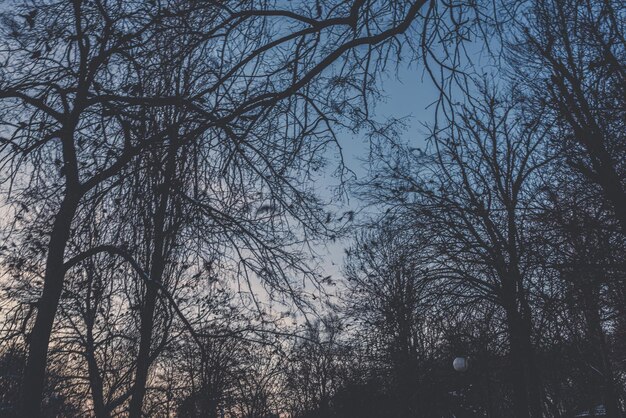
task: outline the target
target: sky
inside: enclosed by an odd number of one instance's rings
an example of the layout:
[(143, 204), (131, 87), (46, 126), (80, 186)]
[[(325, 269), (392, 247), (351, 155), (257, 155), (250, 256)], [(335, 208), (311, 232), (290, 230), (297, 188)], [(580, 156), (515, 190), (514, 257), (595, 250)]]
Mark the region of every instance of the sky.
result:
[[(421, 124), (433, 122), (434, 109), (429, 107), (437, 98), (437, 91), (427, 75), (419, 68), (405, 66), (399, 69), (398, 73), (385, 76), (382, 81), (381, 88), (385, 98), (374, 105), (374, 116), (379, 120), (392, 117), (399, 118), (406, 118), (407, 128), (403, 135), (402, 140), (414, 146), (421, 146), (424, 142), (425, 132)], [(360, 176), (365, 174), (365, 164), (361, 161), (367, 157), (368, 146), (366, 138), (347, 135), (340, 139), (346, 158), (346, 165)]]
[[(426, 129), (421, 124), (434, 122), (434, 108), (429, 106), (438, 98), (438, 92), (428, 76), (423, 73), (422, 69), (414, 65), (401, 67), (397, 73), (384, 77), (381, 88), (386, 99), (374, 104), (374, 115), (379, 120), (390, 117), (405, 118), (407, 129), (403, 132), (401, 140), (411, 146), (425, 148)], [(347, 167), (354, 172), (358, 180), (363, 179), (367, 173), (368, 144), (366, 137), (346, 134), (338, 138), (344, 154), (344, 161)], [(323, 274), (335, 277), (340, 276), (345, 253), (344, 249), (350, 245), (350, 238), (333, 243), (329, 243), (317, 249)], [(344, 210), (358, 208), (361, 202), (351, 195)], [(323, 189), (328, 186), (323, 182), (318, 188)]]
[[(378, 120), (391, 117), (403, 119), (407, 127), (399, 141), (415, 148), (426, 148), (427, 129), (423, 125), (431, 125), (435, 120), (435, 109), (433, 105), (439, 97), (439, 92), (421, 63), (409, 63), (407, 59), (405, 64), (401, 64), (397, 72), (382, 76), (382, 82), (380, 86), (385, 98), (374, 105), (374, 116)], [(364, 179), (367, 174), (368, 143), (364, 136), (343, 135), (339, 140), (343, 151), (345, 165), (356, 174), (358, 180)], [(482, 41), (478, 39), (465, 44), (467, 55), (463, 60), (464, 64), (487, 75), (491, 75), (492, 81), (500, 78), (499, 67), (494, 66), (488, 53), (484, 48)], [(321, 266), (325, 275), (340, 276), (345, 250), (350, 244), (349, 238), (339, 242), (330, 243), (316, 250), (319, 254)], [(342, 211), (362, 207), (362, 205), (355, 196), (351, 196)], [(318, 189), (323, 189), (329, 185), (322, 183)], [(357, 222), (365, 219), (356, 217)]]
[[(429, 77), (418, 64), (408, 65), (408, 59), (406, 64), (402, 63), (397, 73), (393, 71), (382, 77), (381, 91), (385, 97), (370, 108), (379, 121), (391, 117), (404, 119), (407, 129), (403, 132), (401, 140), (414, 147), (423, 147), (426, 134), (422, 124), (433, 122), (434, 109), (430, 106), (437, 98), (437, 92)], [(369, 146), (365, 137), (344, 132), (339, 138), (340, 144), (342, 148), (346, 167), (354, 173), (359, 181), (367, 175), (367, 159)], [(318, 255), (318, 261), (324, 275), (340, 276), (344, 258), (344, 249), (350, 245), (350, 239), (345, 239), (340, 241), (319, 246), (315, 250)], [(348, 210), (358, 208), (362, 204), (353, 195), (349, 199), (340, 210)], [(322, 190), (328, 189), (331, 184), (322, 180), (316, 187)], [(3, 2), (5, 7), (9, 2)], [(0, 9), (4, 6), (0, 2)], [(328, 167), (332, 171), (334, 167)]]

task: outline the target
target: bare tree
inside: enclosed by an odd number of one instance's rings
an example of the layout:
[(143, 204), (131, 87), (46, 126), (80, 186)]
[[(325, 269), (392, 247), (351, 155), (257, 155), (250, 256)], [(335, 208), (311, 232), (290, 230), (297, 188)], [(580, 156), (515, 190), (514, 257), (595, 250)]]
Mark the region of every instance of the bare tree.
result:
[[(612, 207), (576, 170), (572, 171), (561, 165), (555, 180), (555, 187), (549, 189), (540, 225), (546, 247), (540, 246), (538, 256), (548, 269), (554, 269), (562, 285), (559, 289), (559, 297), (570, 312), (565, 315), (569, 322), (566, 326), (573, 330), (581, 352), (590, 354), (582, 355), (580, 360), (590, 372), (589, 381), (594, 381), (601, 392), (601, 398), (609, 416), (620, 417), (621, 385), (618, 368), (610, 342), (610, 323), (624, 314), (620, 303), (614, 304), (614, 295), (619, 294), (624, 285), (624, 266), (620, 259), (624, 249), (624, 241), (619, 226), (615, 225)], [(548, 312), (552, 309), (541, 307)]]
[(341, 321), (337, 316), (333, 315), (326, 317), (313, 323), (306, 324), (303, 338), (295, 338), (291, 349), (285, 354), (286, 360), (284, 364), (284, 391), (288, 393), (287, 409), (293, 417), (323, 417), (332, 416), (331, 402), (337, 391), (342, 385), (345, 378), (346, 359), (348, 351), (345, 344), (342, 340), (343, 329)]
[[(30, 177), (38, 191), (22, 202), (36, 203), (38, 195), (51, 196), (49, 203), (55, 206), (46, 254), (43, 288), (29, 342), (29, 355), (25, 372), (22, 414), (36, 417), (44, 378), (49, 339), (64, 283), (66, 247), (77, 211), (95, 186), (113, 177), (148, 145), (160, 142), (168, 133), (163, 131), (150, 138), (132, 136), (132, 130), (141, 124), (141, 109), (167, 105), (178, 105), (193, 109), (200, 118), (198, 130), (229, 141), (234, 156), (265, 167), (256, 169), (261, 178), (284, 178), (280, 191), (296, 190), (282, 170), (314, 163), (320, 150), (333, 139), (329, 110), (344, 112), (352, 122), (360, 122), (364, 116), (350, 110), (370, 94), (372, 74), (384, 67), (385, 55), (396, 48), (395, 38), (410, 28), (424, 2), (370, 2), (306, 5), (276, 11), (264, 3), (194, 5), (174, 2), (154, 7), (140, 3), (42, 2), (18, 6), (16, 15), (4, 15), (3, 49), (6, 59), (0, 95), (4, 108), (2, 125), (10, 137), (3, 139), (3, 161), (9, 166), (8, 187), (14, 191), (16, 181)], [(154, 61), (155, 39), (171, 34), (170, 42), (185, 54), (204, 54), (204, 88), (190, 97), (152, 97), (144, 95), (144, 85)], [(51, 169), (56, 162), (63, 178), (62, 185), (41, 176), (43, 171), (24, 165), (33, 161)], [(266, 150), (259, 149), (251, 137), (272, 127)], [(286, 157), (278, 167), (272, 160), (266, 160), (263, 151), (284, 149)], [(178, 44), (179, 27), (195, 36)], [(285, 21), (284, 30), (275, 31), (273, 21)], [(277, 132), (286, 133), (287, 142), (277, 141)], [(308, 202), (301, 199), (296, 207), (304, 207)], [(294, 202), (283, 200), (286, 209)], [(32, 194), (33, 186), (23, 188)], [(284, 56), (285, 49), (295, 51)], [(318, 141), (309, 140), (317, 133)]]
[(345, 269), (348, 291), (346, 298), (348, 316), (356, 322), (364, 345), (371, 347), (373, 364), (379, 363), (383, 374), (390, 374), (390, 386), (389, 391), (393, 398), (390, 414), (403, 417), (427, 410), (426, 400), (421, 397), (429, 375), (424, 366), (426, 358), (432, 354), (433, 334), (437, 335), (436, 326), (427, 330), (429, 311), (433, 313), (433, 307), (428, 301), (428, 281), (425, 276), (429, 263), (428, 238), (417, 230), (406, 230), (401, 219), (393, 222), (387, 221), (374, 227), (372, 232), (362, 234), (347, 252), (347, 260)]
[(412, 229), (427, 231), (432, 240), (432, 265), (429, 269), (430, 280), (439, 283), (440, 292), (458, 297), (466, 302), (489, 302), (503, 308), (509, 338), (511, 381), (514, 391), (514, 409), (518, 416), (542, 416), (541, 387), (534, 354), (531, 293), (536, 267), (530, 256), (531, 230), (533, 208), (537, 203), (538, 171), (551, 161), (550, 155), (544, 152), (545, 128), (535, 120), (527, 121), (516, 112), (515, 106), (484, 89), (480, 96), (455, 109), (448, 126), (434, 128), (432, 139), (432, 153), (393, 144), (388, 154), (383, 154), (375, 175), (366, 189), (369, 198), (388, 207), (388, 213), (398, 213)]
[[(8, 221), (3, 224), (2, 314), (0, 360), (2, 374), (23, 373), (21, 387), (1, 381), (9, 404), (21, 389), (19, 416), (34, 417), (49, 414), (141, 417), (157, 415), (274, 417), (281, 413), (304, 416), (455, 414), (512, 415), (519, 417), (562, 417), (602, 399), (610, 416), (620, 417), (624, 393), (621, 349), (626, 297), (623, 262), (625, 215), (623, 159), (624, 57), (623, 15), (619, 1), (563, 0), (480, 2), (455, 2), (378, 0), (270, 2), (263, 0), (207, 2), (168, 0), (158, 2), (25, 0), (0, 15), (0, 179)], [(337, 138), (340, 130), (366, 134), (371, 140), (372, 176), (360, 186), (361, 196), (382, 211), (357, 237), (347, 256), (344, 306), (324, 305), (330, 314), (312, 322), (307, 313), (320, 307), (309, 295), (335, 284), (309, 263), (312, 246), (345, 233), (345, 217), (334, 218), (314, 185), (322, 170), (334, 169), (336, 194), (343, 196), (349, 176)], [(371, 105), (383, 95), (377, 81), (400, 60), (419, 58), (441, 93), (426, 152), (397, 140), (395, 121), (383, 124), (374, 118)], [(467, 41), (494, 35), (502, 42), (486, 44), (489, 53), (501, 47), (513, 85), (507, 99), (473, 80)], [(449, 359), (463, 352), (476, 362), (467, 374), (453, 375)], [(286, 326), (296, 310), (305, 313), (305, 327)], [(590, 381), (598, 384), (584, 396), (580, 392)]]
[(531, 107), (542, 110), (543, 116), (554, 121), (555, 129), (552, 137), (557, 147), (564, 149), (569, 156), (569, 163), (583, 174), (591, 182), (598, 185), (607, 200), (613, 207), (615, 217), (621, 225), (622, 232), (626, 232), (626, 197), (623, 164), (625, 150), (623, 133), (625, 85), (626, 81), (626, 44), (624, 34), (624, 17), (620, 11), (623, 7), (620, 1), (560, 0), (547, 0), (524, 5), (525, 18), (517, 17), (509, 44), (509, 52), (514, 80), (522, 86)]
[[(146, 46), (155, 35), (156, 22), (162, 22), (159, 11), (148, 11), (129, 3), (103, 4), (98, 1), (90, 4), (57, 2), (39, 2), (17, 6), (13, 15), (4, 14), (2, 49), (6, 59), (4, 66), (11, 70), (3, 72), (1, 92), (3, 107), (2, 124), (9, 137), (3, 139), (3, 161), (8, 173), (3, 180), (11, 192), (23, 191), (15, 197), (24, 204), (34, 208), (43, 203), (54, 207), (50, 216), (49, 240), (45, 248), (45, 268), (42, 293), (37, 303), (37, 312), (29, 338), (29, 354), (24, 374), (22, 408), (22, 416), (38, 416), (50, 335), (64, 285), (66, 245), (73, 232), (73, 220), (83, 201), (95, 187), (117, 173), (141, 149), (141, 145), (124, 135), (126, 127), (132, 123), (134, 105), (157, 105), (172, 102), (171, 98), (142, 97), (138, 85), (141, 75), (136, 66), (142, 59), (148, 59)], [(49, 197), (42, 202), (41, 196)]]

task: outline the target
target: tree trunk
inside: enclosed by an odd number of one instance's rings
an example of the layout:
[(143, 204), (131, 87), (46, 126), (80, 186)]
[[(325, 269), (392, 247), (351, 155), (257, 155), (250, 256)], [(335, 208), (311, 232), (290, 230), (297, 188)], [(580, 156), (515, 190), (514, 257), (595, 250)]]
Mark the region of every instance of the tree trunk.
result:
[(151, 350), (154, 322), (154, 315), (156, 308), (158, 293), (157, 287), (153, 282), (161, 282), (164, 266), (163, 254), (164, 242), (164, 238), (163, 234), (166, 203), (165, 197), (159, 207), (156, 219), (155, 226), (155, 235), (154, 248), (151, 258), (152, 263), (149, 277), (152, 283), (147, 283), (146, 293), (144, 303), (142, 307), (140, 331), (140, 342), (136, 365), (136, 371), (129, 411), (129, 418), (141, 418), (143, 402), (145, 396), (148, 373), (151, 363)]
[(161, 283), (165, 265), (165, 228), (171, 183), (176, 165), (176, 148), (174, 144), (170, 144), (164, 180), (159, 192), (159, 203), (156, 210), (153, 234), (154, 246), (150, 259), (151, 265), (149, 278), (151, 283), (147, 283), (146, 294), (141, 314), (140, 339), (135, 378), (129, 410), (129, 418), (141, 418), (143, 402), (145, 396), (148, 373), (152, 361), (151, 350), (154, 322), (154, 316), (158, 295), (158, 287), (153, 283)]
[(616, 170), (617, 164), (611, 157), (604, 144), (602, 135), (592, 135), (590, 140), (581, 140), (591, 156), (592, 164), (597, 174), (596, 180), (599, 184), (606, 198), (614, 208), (614, 213), (620, 224), (622, 233), (626, 234), (626, 193), (622, 186), (621, 178)]
[(42, 295), (37, 304), (37, 313), (34, 325), (29, 337), (29, 345), (28, 358), (24, 373), (21, 392), (20, 416), (24, 418), (35, 418), (41, 415), (41, 403), (45, 379), (49, 341), (63, 287), (65, 274), (64, 263), (64, 252), (69, 238), (72, 221), (77, 209), (80, 198), (79, 193), (68, 190), (62, 202), (55, 219), (49, 243), (44, 278), (44, 285)]
[(515, 417), (520, 418), (542, 418), (541, 409), (540, 384), (534, 360), (534, 355), (531, 338), (531, 334), (529, 326), (530, 320), (520, 313), (515, 305), (511, 304), (506, 307), (508, 331), (510, 346), (510, 353), (509, 353), (514, 403)]
[(95, 353), (95, 343), (93, 335), (93, 328), (97, 313), (97, 301), (95, 297), (94, 300), (96, 306), (92, 306), (92, 302), (94, 279), (93, 267), (89, 267), (86, 271), (88, 278), (87, 295), (86, 293), (85, 304), (84, 320), (86, 332), (85, 339), (85, 351), (84, 355), (87, 362), (90, 389), (92, 396), (94, 414), (96, 418), (110, 418), (105, 404), (104, 399), (103, 383)]
[(587, 288), (583, 288), (581, 294), (584, 301), (585, 313), (585, 317), (587, 325), (587, 332), (598, 355), (599, 364), (596, 364), (602, 375), (602, 387), (603, 401), (606, 408), (607, 416), (613, 418), (620, 418), (622, 417), (616, 380), (613, 374), (613, 369), (611, 363), (605, 335), (602, 325), (596, 293), (593, 289)]
[(129, 411), (129, 418), (137, 418), (141, 417), (144, 397), (145, 397), (147, 378), (150, 365), (150, 351), (153, 333), (154, 315), (158, 293), (156, 286), (148, 284), (145, 299), (141, 316), (140, 337), (140, 342), (136, 365), (136, 371)]
[(518, 334), (514, 329), (517, 327), (513, 323), (517, 321), (514, 314), (507, 313), (507, 319), (509, 331), (509, 338), (510, 348), (509, 357), (512, 383), (514, 412), (516, 418), (530, 418), (530, 412), (528, 394), (526, 384), (526, 378), (524, 370), (524, 357), (522, 343)]
[(101, 377), (93, 348), (94, 346), (93, 341), (92, 330), (89, 328), (87, 338), (88, 347), (86, 347), (86, 354), (88, 366), (88, 370), (94, 410), (94, 414), (96, 418), (109, 418), (109, 414), (107, 410), (104, 402), (102, 377)]
[(529, 398), (531, 413), (532, 417), (543, 418), (543, 390), (541, 380), (537, 366), (534, 347), (532, 341), (533, 326), (532, 321), (532, 314), (531, 309), (524, 295), (522, 301), (522, 340), (525, 347), (524, 353), (526, 358), (527, 382), (529, 393)]

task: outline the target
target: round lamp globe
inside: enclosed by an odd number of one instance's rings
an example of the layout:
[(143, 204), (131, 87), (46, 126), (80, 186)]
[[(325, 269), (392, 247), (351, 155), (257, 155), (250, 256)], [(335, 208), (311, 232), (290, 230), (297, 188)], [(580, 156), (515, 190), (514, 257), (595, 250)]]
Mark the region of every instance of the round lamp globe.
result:
[(454, 359), (453, 363), (453, 367), (455, 371), (459, 372), (463, 372), (467, 371), (469, 367), (469, 363), (468, 358), (464, 357), (458, 357)]

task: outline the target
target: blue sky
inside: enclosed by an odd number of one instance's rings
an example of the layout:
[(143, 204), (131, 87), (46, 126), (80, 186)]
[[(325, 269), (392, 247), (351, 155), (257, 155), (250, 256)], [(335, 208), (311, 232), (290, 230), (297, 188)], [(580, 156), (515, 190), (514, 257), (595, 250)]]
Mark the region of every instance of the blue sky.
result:
[[(438, 93), (433, 83), (420, 67), (415, 65), (401, 67), (396, 74), (384, 76), (382, 84), (382, 90), (387, 98), (373, 105), (374, 115), (379, 120), (390, 117), (399, 118), (406, 118), (407, 129), (403, 132), (401, 140), (415, 147), (425, 147), (426, 131), (422, 124), (434, 122), (434, 108), (429, 106), (437, 99)], [(358, 179), (362, 179), (367, 173), (367, 156), (369, 148), (367, 138), (357, 135), (345, 134), (338, 139), (343, 150), (346, 166), (356, 174)], [(349, 238), (334, 243), (330, 243), (316, 250), (320, 258), (320, 263), (325, 275), (339, 276), (343, 262), (344, 249), (351, 244)], [(338, 209), (359, 208), (360, 202), (352, 195), (344, 208)], [(327, 186), (322, 179), (318, 188), (323, 191)]]
[[(423, 74), (422, 69), (414, 65), (410, 67), (404, 66), (399, 69), (398, 73), (384, 76), (382, 84), (382, 90), (386, 98), (379, 102), (374, 104), (374, 111), (376, 118), (380, 120), (388, 117), (402, 118), (406, 117), (407, 129), (403, 134), (402, 140), (414, 146), (423, 146), (425, 137), (425, 130), (421, 124), (433, 122), (434, 109), (430, 106), (437, 98), (437, 91), (427, 74)], [(364, 164), (361, 160), (367, 157), (368, 146), (366, 138), (357, 136), (346, 135), (340, 139), (347, 166), (360, 176), (364, 174)]]

